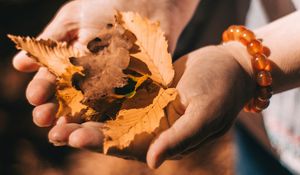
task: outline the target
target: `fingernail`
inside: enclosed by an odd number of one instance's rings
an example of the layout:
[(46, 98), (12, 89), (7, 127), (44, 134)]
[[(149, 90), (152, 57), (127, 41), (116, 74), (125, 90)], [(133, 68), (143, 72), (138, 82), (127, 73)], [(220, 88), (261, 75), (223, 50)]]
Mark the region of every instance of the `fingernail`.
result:
[(51, 143), (55, 146), (63, 146), (67, 145), (67, 142), (62, 142), (49, 140), (50, 144)]
[(62, 141), (61, 135), (55, 132), (56, 133), (51, 133), (51, 135), (49, 137), (49, 142), (53, 144), (55, 146), (62, 146), (67, 145), (67, 142), (66, 141)]

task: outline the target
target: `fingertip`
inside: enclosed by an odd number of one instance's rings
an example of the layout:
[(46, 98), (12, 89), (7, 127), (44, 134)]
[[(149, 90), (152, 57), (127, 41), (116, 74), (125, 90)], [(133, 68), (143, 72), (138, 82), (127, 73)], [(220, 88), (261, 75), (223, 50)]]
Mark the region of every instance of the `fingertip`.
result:
[(66, 144), (68, 143), (68, 139), (71, 133), (75, 131), (75, 130), (80, 128), (81, 126), (79, 124), (69, 123), (70, 124), (58, 125), (54, 126), (50, 131), (48, 135), (49, 141), (50, 142), (57, 146), (67, 145)]
[(51, 96), (52, 98), (52, 96), (54, 92), (54, 88), (52, 84), (46, 81), (42, 80), (32, 80), (29, 84), (26, 90), (26, 97), (28, 101), (31, 105), (36, 106), (40, 105), (48, 101)]
[(147, 153), (147, 158), (146, 156), (148, 166), (152, 169), (156, 169), (161, 166), (161, 164), (165, 161), (166, 157), (166, 155), (162, 153), (161, 145), (159, 143), (160, 141), (155, 140), (155, 142), (151, 144), (149, 149)]
[(48, 103), (35, 107), (32, 113), (33, 113), (33, 121), (37, 126), (42, 127), (47, 127), (51, 126), (55, 117), (55, 115), (57, 108), (57, 104), (53, 103)]
[(89, 127), (86, 127), (78, 129), (72, 133), (71, 134), (69, 137), (69, 141), (68, 144), (73, 147), (78, 148), (90, 149), (95, 150), (101, 150), (103, 142), (103, 135), (98, 129)]
[(25, 51), (20, 51), (13, 59), (13, 65), (16, 70), (23, 72), (33, 72), (38, 70), (40, 66), (39, 65), (35, 60), (27, 56)]
[(67, 123), (67, 118), (63, 116), (61, 117), (59, 117), (56, 122), (56, 125), (62, 125)]
[(29, 84), (26, 90), (26, 98), (28, 99), (29, 103), (35, 106), (40, 105), (46, 102), (51, 98), (53, 97), (55, 89), (55, 76), (54, 76), (48, 72), (41, 68), (39, 72), (37, 73), (33, 79)]
[(76, 148), (81, 148), (85, 146), (85, 141), (83, 140), (87, 138), (84, 138), (86, 134), (84, 132), (82, 129), (80, 129), (76, 131), (69, 136), (69, 145)]

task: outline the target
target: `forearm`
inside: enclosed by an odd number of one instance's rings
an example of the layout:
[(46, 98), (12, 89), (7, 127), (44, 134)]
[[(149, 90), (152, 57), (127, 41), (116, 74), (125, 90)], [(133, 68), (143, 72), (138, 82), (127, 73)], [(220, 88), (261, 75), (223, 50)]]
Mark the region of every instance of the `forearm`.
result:
[[(257, 37), (263, 39), (263, 44), (271, 49), (271, 56), (268, 58), (271, 60), (272, 64), (273, 88), (274, 92), (279, 92), (294, 88), (300, 86), (300, 32), (300, 23), (296, 22), (300, 20), (300, 11), (294, 13), (274, 22), (254, 31)], [(235, 42), (230, 42), (224, 46), (229, 49), (244, 69), (248, 72), (250, 76), (254, 77), (252, 67), (250, 62), (251, 58), (244, 46), (239, 43)]]
[(300, 19), (300, 11), (298, 11), (264, 27), (259, 29), (255, 32), (259, 38), (263, 38), (264, 44), (270, 48), (272, 52), (270, 58), (275, 65), (273, 65), (273, 71), (272, 69), (274, 91), (277, 92), (286, 90), (300, 86), (300, 32), (300, 23), (298, 22)]

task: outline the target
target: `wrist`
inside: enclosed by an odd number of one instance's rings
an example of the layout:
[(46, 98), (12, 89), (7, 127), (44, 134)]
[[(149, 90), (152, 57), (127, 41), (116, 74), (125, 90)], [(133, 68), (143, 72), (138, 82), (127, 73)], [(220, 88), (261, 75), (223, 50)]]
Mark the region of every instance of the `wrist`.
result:
[(247, 48), (240, 43), (236, 41), (232, 41), (232, 42), (225, 43), (219, 46), (220, 47), (221, 47), (228, 52), (235, 61), (240, 65), (243, 83), (244, 85), (244, 91), (246, 98), (247, 101), (254, 97), (255, 96), (256, 84), (256, 77), (252, 66), (251, 59), (251, 55), (247, 52)]
[(243, 69), (243, 70), (247, 76), (251, 79), (254, 84), (255, 84), (255, 76), (251, 61), (251, 55), (247, 52), (247, 48), (240, 43), (236, 41), (230, 41), (232, 42), (224, 43), (220, 46), (222, 47), (236, 60)]
[[(256, 112), (254, 113), (260, 112), (266, 108), (267, 108), (270, 102), (270, 97), (271, 99), (273, 93), (272, 88), (271, 62), (268, 58), (271, 52), (269, 48), (261, 44), (261, 39), (257, 39), (254, 33), (243, 26), (237, 26), (232, 25), (222, 35), (223, 42), (228, 43), (226, 42), (233, 41), (237, 41), (247, 48), (248, 55), (250, 56), (252, 70), (252, 74), (251, 73), (251, 69), (249, 69), (249, 66), (246, 66), (246, 70), (248, 68), (249, 75), (255, 75), (254, 76), (256, 84), (256, 90), (254, 98), (248, 102), (244, 109), (248, 112)], [(242, 65), (250, 65), (246, 63), (245, 64), (243, 59), (236, 59), (243, 62)], [(236, 53), (241, 53), (240, 51)], [(235, 56), (237, 58), (241, 58), (239, 57)]]

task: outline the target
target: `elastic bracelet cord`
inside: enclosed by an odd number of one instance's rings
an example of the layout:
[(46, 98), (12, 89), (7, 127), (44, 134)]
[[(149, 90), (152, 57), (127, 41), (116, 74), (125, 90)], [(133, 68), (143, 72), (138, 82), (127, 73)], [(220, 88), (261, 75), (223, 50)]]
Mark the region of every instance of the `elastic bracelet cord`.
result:
[(251, 61), (253, 70), (255, 75), (256, 83), (256, 90), (253, 98), (245, 105), (244, 110), (247, 112), (251, 112), (258, 113), (265, 109), (269, 106), (270, 101), (269, 101), (273, 94), (272, 87), (271, 65), (269, 59), (266, 57), (269, 57), (271, 53), (270, 49), (267, 47), (262, 45), (262, 39), (256, 39), (255, 34), (244, 26), (233, 25), (223, 32), (222, 38), (223, 42), (238, 41), (244, 45), (247, 49), (248, 53), (252, 56)]

